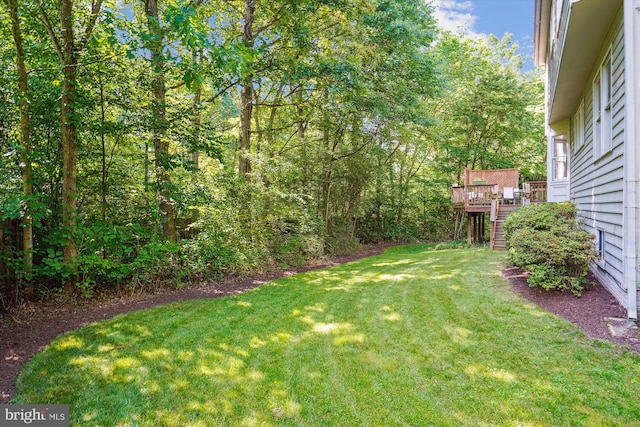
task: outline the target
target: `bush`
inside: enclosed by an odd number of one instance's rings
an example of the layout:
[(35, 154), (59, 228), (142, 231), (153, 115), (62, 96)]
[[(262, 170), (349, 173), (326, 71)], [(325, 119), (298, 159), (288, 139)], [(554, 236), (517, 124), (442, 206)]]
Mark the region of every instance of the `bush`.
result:
[(581, 228), (577, 220), (575, 207), (569, 203), (550, 203), (531, 205), (520, 209), (509, 216), (505, 222), (505, 234), (509, 247), (509, 261), (514, 265), (528, 271), (530, 275), (528, 282), (531, 287), (539, 286), (545, 289), (555, 289), (563, 291), (570, 291), (576, 295), (580, 295), (586, 283), (586, 276), (590, 265), (595, 259), (595, 252), (592, 235)]
[(509, 242), (511, 236), (516, 229), (529, 228), (535, 230), (549, 230), (555, 227), (565, 224), (573, 224), (577, 226), (575, 206), (571, 203), (567, 202), (559, 203), (539, 203), (530, 205), (517, 210), (509, 215), (503, 226), (506, 240)]

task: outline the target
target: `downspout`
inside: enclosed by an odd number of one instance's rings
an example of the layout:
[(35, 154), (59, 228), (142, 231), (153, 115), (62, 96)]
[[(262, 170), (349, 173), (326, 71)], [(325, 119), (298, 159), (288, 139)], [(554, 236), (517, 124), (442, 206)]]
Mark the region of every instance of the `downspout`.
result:
[(625, 152), (624, 156), (625, 160), (624, 167), (625, 171), (624, 194), (623, 231), (625, 231), (624, 244), (624, 279), (627, 291), (627, 318), (638, 320), (638, 281), (640, 277), (640, 255), (639, 251), (640, 241), (640, 122), (640, 81), (638, 77), (640, 72), (640, 0), (624, 0), (625, 78), (626, 83)]

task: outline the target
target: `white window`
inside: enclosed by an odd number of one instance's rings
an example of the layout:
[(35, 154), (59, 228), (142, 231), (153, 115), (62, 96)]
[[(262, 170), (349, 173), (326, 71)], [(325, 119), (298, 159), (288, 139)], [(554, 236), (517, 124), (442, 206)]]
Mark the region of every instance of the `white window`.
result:
[(584, 134), (585, 136), (584, 127), (584, 100), (582, 100), (576, 112), (574, 120), (574, 126), (573, 133), (575, 137), (576, 150), (579, 150), (584, 144)]
[(605, 262), (606, 248), (606, 234), (604, 230), (598, 229), (597, 232), (597, 257), (596, 262), (602, 266), (604, 266)]
[(612, 79), (611, 56), (608, 52), (593, 82), (593, 116), (594, 124), (593, 129), (595, 158), (598, 158), (610, 151), (613, 145), (612, 136), (612, 116), (611, 112), (612, 94)]
[(554, 137), (553, 169), (553, 180), (555, 181), (566, 180), (568, 177), (568, 169), (567, 140), (565, 135), (561, 135)]

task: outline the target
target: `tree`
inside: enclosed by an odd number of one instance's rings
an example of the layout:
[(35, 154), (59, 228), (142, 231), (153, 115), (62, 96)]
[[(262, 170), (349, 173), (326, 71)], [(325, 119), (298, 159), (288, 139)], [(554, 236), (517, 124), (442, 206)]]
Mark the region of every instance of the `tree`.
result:
[(62, 123), (62, 142), (63, 172), (62, 195), (62, 227), (66, 233), (63, 251), (64, 261), (71, 270), (70, 278), (66, 281), (65, 291), (70, 292), (74, 284), (77, 273), (77, 267), (78, 249), (76, 240), (77, 218), (77, 160), (78, 156), (77, 145), (77, 113), (76, 101), (78, 90), (77, 79), (81, 56), (90, 40), (102, 8), (103, 0), (96, 0), (91, 3), (87, 20), (84, 26), (80, 27), (75, 15), (74, 0), (58, 0), (58, 10), (60, 21), (59, 27), (54, 26), (46, 9), (41, 0), (37, 4), (40, 12), (40, 19), (48, 33), (59, 59), (62, 72), (62, 93), (60, 110)]
[(536, 107), (542, 100), (541, 86), (536, 75), (525, 75), (519, 71), (524, 60), (517, 52), (517, 47), (508, 36), (500, 40), (493, 36), (485, 40), (471, 40), (445, 33), (436, 48), (442, 65), (447, 71), (442, 96), (435, 99), (431, 105), (438, 120), (438, 138), (440, 149), (440, 166), (454, 175), (459, 180), (464, 168), (479, 169), (493, 169), (515, 167), (521, 163), (519, 159), (532, 158), (539, 163), (543, 147), (541, 117)]
[(20, 114), (20, 143), (19, 147), (22, 181), (22, 193), (24, 208), (22, 215), (22, 237), (23, 265), (25, 276), (29, 284), (26, 297), (31, 298), (34, 290), (31, 281), (31, 276), (33, 268), (33, 213), (32, 204), (33, 192), (31, 154), (32, 150), (30, 134), (31, 122), (31, 116), (29, 98), (29, 91), (22, 34), (17, 0), (4, 0), (3, 2), (9, 12), (13, 39), (16, 53), (15, 58), (16, 69), (18, 76), (18, 85), (20, 96), (19, 106)]
[[(247, 179), (251, 171), (251, 166), (249, 158), (249, 154), (251, 147), (251, 123), (253, 103), (253, 72), (251, 68), (254, 64), (248, 64), (248, 68), (242, 77), (242, 88), (240, 98), (240, 120), (239, 155), (239, 173)], [(256, 4), (256, 0), (244, 0), (243, 27), (242, 41), (245, 49), (250, 50), (254, 48), (254, 19)]]
[(177, 240), (175, 220), (175, 211), (170, 194), (170, 180), (167, 168), (170, 163), (169, 154), (169, 142), (166, 137), (166, 133), (168, 125), (166, 115), (166, 104), (165, 61), (163, 51), (166, 47), (164, 41), (164, 31), (161, 24), (157, 0), (144, 0), (144, 4), (150, 41), (148, 45), (150, 52), (150, 61), (152, 69), (152, 112), (153, 142), (155, 157), (155, 167), (157, 187), (158, 207), (164, 216), (162, 225), (164, 237), (170, 240)]

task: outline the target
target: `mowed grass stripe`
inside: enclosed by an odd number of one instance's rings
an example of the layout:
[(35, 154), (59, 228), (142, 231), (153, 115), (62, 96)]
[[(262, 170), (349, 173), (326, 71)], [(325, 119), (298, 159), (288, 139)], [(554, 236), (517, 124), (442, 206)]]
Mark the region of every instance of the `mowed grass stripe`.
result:
[(586, 339), (575, 327), (516, 296), (501, 275), (505, 254), (478, 249), (435, 251), (425, 244), (391, 248), (382, 255), (332, 268), (284, 278), (241, 295), (220, 299), (183, 302), (128, 314), (90, 325), (59, 338), (29, 363), (20, 378), (17, 402), (71, 404), (72, 425), (191, 425), (195, 426), (282, 425), (308, 426), (417, 425), (640, 425), (640, 357), (603, 343)]

